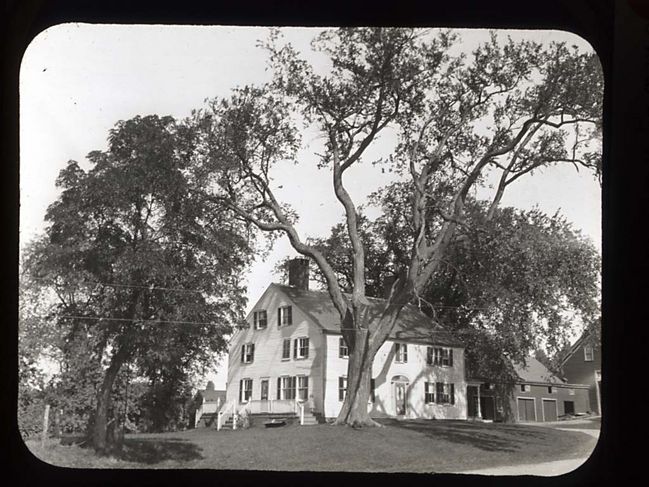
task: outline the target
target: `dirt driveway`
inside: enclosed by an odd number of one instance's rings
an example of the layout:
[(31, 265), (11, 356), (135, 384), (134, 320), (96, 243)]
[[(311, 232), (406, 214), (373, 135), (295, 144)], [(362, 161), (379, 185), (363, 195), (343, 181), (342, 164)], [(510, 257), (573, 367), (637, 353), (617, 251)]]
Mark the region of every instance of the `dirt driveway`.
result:
[[(588, 457), (580, 458), (509, 466), (503, 466), (466, 471), (461, 473), (470, 474), (508, 476), (524, 475), (547, 476), (556, 476), (568, 473), (580, 467), (583, 463), (587, 461)], [(579, 432), (598, 439), (600, 432), (600, 422), (599, 418), (589, 418), (555, 422), (539, 423), (533, 423), (536, 425), (550, 428), (561, 431), (574, 432)]]

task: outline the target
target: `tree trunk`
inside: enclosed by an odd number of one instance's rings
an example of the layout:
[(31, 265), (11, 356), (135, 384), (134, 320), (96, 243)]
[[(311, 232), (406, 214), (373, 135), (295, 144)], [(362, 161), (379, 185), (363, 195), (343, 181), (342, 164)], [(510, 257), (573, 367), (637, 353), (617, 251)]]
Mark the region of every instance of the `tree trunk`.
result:
[(371, 379), (373, 356), (371, 358), (368, 353), (364, 357), (359, 353), (352, 353), (349, 358), (347, 381), (347, 392), (340, 412), (335, 422), (336, 425), (347, 425), (357, 428), (371, 426), (382, 426), (370, 417), (368, 404), (370, 397)]
[(127, 353), (124, 347), (111, 357), (111, 362), (104, 376), (97, 398), (97, 406), (92, 426), (91, 437), (93, 447), (98, 453), (105, 454), (111, 450), (114, 445), (109, 445), (108, 437), (107, 433), (108, 429), (108, 411), (110, 407), (111, 395), (112, 389), (118, 373), (126, 358)]

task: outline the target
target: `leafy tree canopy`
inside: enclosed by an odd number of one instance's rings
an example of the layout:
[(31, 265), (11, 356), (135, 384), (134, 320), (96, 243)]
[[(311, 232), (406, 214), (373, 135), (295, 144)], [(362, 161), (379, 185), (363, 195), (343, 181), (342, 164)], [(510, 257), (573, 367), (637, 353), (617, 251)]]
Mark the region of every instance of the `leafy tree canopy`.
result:
[(164, 372), (167, 378), (178, 377), (181, 381), (189, 372), (201, 372), (214, 363), (215, 355), (226, 350), (226, 336), (244, 317), (245, 296), (239, 278), (250, 254), (250, 247), (241, 224), (228, 218), (213, 204), (196, 196), (190, 191), (189, 146), (191, 139), (187, 128), (170, 117), (139, 116), (127, 121), (120, 121), (110, 133), (108, 150), (91, 152), (87, 157), (91, 167), (86, 171), (76, 161), (70, 161), (57, 180), (61, 195), (48, 209), (46, 237), (32, 246), (26, 257), (24, 268), (31, 278), (54, 291), (58, 299), (48, 318), (59, 328), (60, 347), (66, 357), (73, 357), (77, 346), (83, 347), (103, 377), (97, 401), (98, 429), (94, 440), (99, 449), (104, 449), (106, 414), (109, 408), (111, 387), (122, 365), (128, 361), (142, 377), (157, 377)]
[[(211, 101), (206, 109), (196, 112), (194, 125), (199, 133), (193, 159), (209, 200), (226, 205), (237, 217), (264, 232), (285, 234), (295, 250), (315, 263), (325, 279), (329, 295), (340, 316), (341, 331), (350, 351), (347, 393), (338, 420), (338, 424), (373, 425), (367, 411), (372, 360), (394, 326), (404, 304), (433, 291), (435, 276), (441, 275), (458, 242), (477, 238), (468, 224), (472, 211), (471, 191), (497, 181), (492, 197), (484, 209), (486, 221), (496, 220), (496, 211), (508, 186), (536, 170), (566, 163), (601, 174), (601, 123), (603, 79), (597, 56), (562, 43), (539, 43), (500, 38), (495, 34), (467, 55), (458, 48), (459, 36), (453, 32), (397, 28), (342, 28), (323, 32), (311, 44), (326, 57), (329, 69), (323, 75), (275, 31), (265, 45), (274, 77), (269, 85), (236, 89), (230, 98)], [(389, 131), (396, 137), (392, 147), (381, 147), (386, 156), (375, 162), (403, 179), (401, 204), (407, 202), (406, 222), (395, 229), (404, 240), (403, 259), (394, 260), (396, 279), (380, 316), (373, 320), (367, 312), (368, 258), (362, 219), (342, 176), (353, 166), (367, 162), (369, 148), (379, 146), (379, 136)], [(299, 120), (321, 137), (322, 149), (318, 148), (318, 167), (330, 170), (333, 191), (345, 212), (345, 227), (352, 251), (347, 273), (351, 278), (350, 295), (344, 294), (335, 268), (322, 251), (299, 234), (295, 226), (296, 212), (276, 198), (273, 168), (280, 161), (297, 159), (301, 145)], [(506, 247), (507, 229), (488, 245)], [(500, 271), (486, 271), (480, 278), (489, 283)], [(512, 301), (524, 316), (524, 305)], [(548, 315), (550, 327), (558, 318)]]

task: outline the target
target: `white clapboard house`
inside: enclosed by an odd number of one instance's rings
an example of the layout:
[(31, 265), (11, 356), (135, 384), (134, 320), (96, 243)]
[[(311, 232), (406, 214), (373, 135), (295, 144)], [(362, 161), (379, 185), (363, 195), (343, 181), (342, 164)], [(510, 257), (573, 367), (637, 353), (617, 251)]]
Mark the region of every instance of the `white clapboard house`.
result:
[[(252, 415), (285, 414), (306, 415), (306, 423), (333, 418), (338, 415), (346, 392), (348, 353), (340, 332), (340, 318), (327, 292), (308, 290), (308, 260), (296, 259), (289, 263), (289, 285), (270, 284), (247, 317), (248, 326), (235, 332), (230, 343), (226, 403), (222, 410), (226, 417), (238, 412)], [(462, 343), (414, 306), (406, 306), (392, 334), (376, 355), (373, 365), (371, 402), (367, 405), (372, 417), (387, 417), (467, 419), (464, 349)], [(381, 308), (383, 299), (369, 298), (370, 304)]]

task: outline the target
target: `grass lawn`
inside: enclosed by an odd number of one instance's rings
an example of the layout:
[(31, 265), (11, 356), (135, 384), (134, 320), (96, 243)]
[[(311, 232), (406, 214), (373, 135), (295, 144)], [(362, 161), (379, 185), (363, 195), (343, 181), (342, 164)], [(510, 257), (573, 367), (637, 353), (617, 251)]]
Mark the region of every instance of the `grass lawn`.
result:
[(594, 417), (592, 418), (579, 418), (575, 420), (558, 422), (555, 426), (562, 428), (579, 429), (601, 429), (601, 417)]
[(325, 425), (303, 427), (291, 426), (269, 429), (255, 427), (245, 430), (223, 430), (219, 432), (209, 428), (174, 433), (127, 435), (123, 453), (119, 459), (97, 457), (91, 450), (75, 446), (63, 446), (54, 441), (42, 448), (37, 441), (27, 441), (28, 448), (39, 458), (54, 465), (85, 468), (205, 468), (236, 470), (290, 470), (412, 472), (453, 472), (505, 465), (525, 464), (572, 458), (588, 457), (597, 440), (581, 432), (560, 431), (553, 428), (514, 424), (478, 423), (463, 421), (381, 420), (386, 427), (356, 430), (350, 428)]

